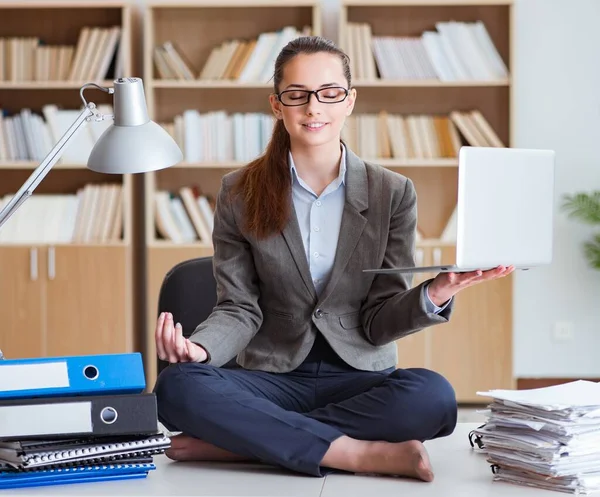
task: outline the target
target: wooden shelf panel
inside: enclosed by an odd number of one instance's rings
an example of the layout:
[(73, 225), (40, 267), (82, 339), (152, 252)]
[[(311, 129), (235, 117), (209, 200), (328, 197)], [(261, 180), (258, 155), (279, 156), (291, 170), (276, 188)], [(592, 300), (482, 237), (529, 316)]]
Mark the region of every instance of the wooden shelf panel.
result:
[(201, 243), (176, 243), (166, 240), (154, 240), (148, 244), (148, 248), (165, 249), (208, 249), (212, 250), (212, 245), (205, 244)]
[[(102, 184), (111, 183), (125, 184), (127, 181), (126, 175), (118, 174), (103, 174), (92, 171), (85, 168), (67, 169), (53, 168), (39, 185), (34, 189), (34, 194), (48, 194), (75, 193), (87, 183)], [(33, 170), (24, 168), (7, 171), (2, 174), (2, 179), (0, 182), (0, 195), (13, 194), (18, 190), (31, 174)]]
[(486, 6), (499, 6), (512, 5), (515, 0), (341, 0), (342, 6), (415, 6), (419, 7), (428, 6)]
[[(52, 92), (44, 91), (15, 91), (15, 89), (0, 88), (0, 100), (2, 108), (10, 114), (20, 112), (23, 108), (27, 108), (39, 114), (44, 106), (48, 104), (54, 104), (63, 109), (81, 109), (83, 105), (79, 92), (80, 86), (74, 86), (71, 88), (54, 88)], [(105, 92), (91, 88), (83, 94), (88, 102), (93, 102), (97, 105), (104, 104), (113, 104), (113, 96)]]
[[(352, 86), (358, 88), (385, 87), (393, 88), (400, 87), (434, 87), (438, 88), (455, 87), (501, 87), (510, 86), (511, 82), (510, 79), (504, 79), (493, 81), (477, 81), (473, 80), (459, 81), (419, 80), (386, 80), (382, 79), (371, 81), (353, 81)], [(241, 82), (233, 80), (213, 81), (200, 80), (196, 81), (162, 80), (156, 79), (150, 82), (150, 85), (156, 88), (176, 90), (177, 89), (270, 89), (274, 88), (271, 83), (248, 82)]]
[(353, 81), (352, 86), (359, 88), (378, 88), (387, 87), (391, 88), (400, 87), (418, 87), (452, 88), (457, 87), (461, 88), (466, 87), (504, 87), (510, 85), (510, 79), (504, 79), (492, 81), (463, 80), (459, 81), (421, 80), (388, 80), (383, 79), (372, 81)]
[[(74, 81), (20, 81), (16, 82), (0, 81), (0, 90), (54, 90), (58, 89), (73, 90), (79, 90), (84, 85), (88, 83), (95, 83), (104, 87), (113, 87), (113, 80), (107, 80), (95, 81), (91, 80), (89, 81), (76, 82)], [(85, 93), (86, 98), (90, 99), (89, 97), (95, 88), (91, 88), (90, 91)]]
[(483, 21), (490, 36), (506, 65), (510, 68), (510, 3), (501, 1), (492, 3), (482, 0), (478, 2), (453, 2), (447, 1), (429, 2), (396, 2), (375, 0), (375, 2), (366, 2), (356, 5), (351, 4), (346, 5), (347, 22), (366, 22), (370, 24), (374, 36), (420, 36), (425, 31), (435, 31), (436, 22), (452, 21), (467, 22)]
[(59, 243), (51, 242), (16, 243), (0, 242), (0, 248), (20, 248), (43, 247), (68, 247), (80, 249), (115, 248), (127, 247), (129, 243), (121, 240), (119, 241), (100, 243), (75, 243), (63, 242)]
[(92, 4), (63, 2), (59, 4), (36, 3), (31, 5), (26, 2), (21, 2), (8, 5), (1, 5), (0, 26), (0, 37), (37, 37), (41, 39), (48, 45), (76, 45), (81, 28), (85, 26), (108, 27), (115, 25), (122, 25), (122, 15), (123, 5), (107, 2), (106, 4), (98, 2)]
[(182, 89), (175, 92), (165, 88), (159, 88), (154, 91), (154, 106), (155, 112), (153, 120), (157, 122), (173, 122), (174, 116), (182, 114), (184, 110), (192, 108), (202, 113), (213, 111), (225, 110), (230, 114), (236, 112), (260, 112), (272, 115), (272, 111), (269, 102), (269, 95), (272, 90), (266, 87), (259, 88), (241, 88), (235, 91), (224, 88), (207, 89), (200, 99), (196, 89)]
[[(390, 168), (401, 167), (458, 167), (458, 158), (429, 159), (401, 159), (379, 158), (371, 158), (363, 157), (364, 161)], [(183, 162), (171, 167), (171, 170), (176, 168), (189, 169), (232, 169), (244, 167), (248, 162), (231, 161), (233, 162), (217, 162), (195, 163), (187, 163)]]
[(509, 143), (510, 134), (509, 130), (510, 122), (510, 87), (449, 87), (442, 90), (435, 87), (409, 88), (404, 89), (400, 99), (397, 90), (390, 88), (363, 88), (358, 91), (354, 113), (376, 113), (384, 109), (389, 113), (408, 114), (448, 115), (453, 110), (465, 111), (475, 109), (479, 109), (505, 145)]
[(169, 80), (155, 79), (151, 81), (149, 86), (156, 88), (173, 90), (180, 89), (225, 89), (229, 90), (234, 89), (256, 89), (265, 90), (272, 89), (273, 85), (268, 83), (229, 81), (207, 81), (203, 80), (191, 81)]
[[(32, 170), (36, 168), (42, 162), (30, 161), (14, 161), (12, 162), (0, 162), (0, 170), (7, 169), (15, 169)], [(87, 166), (83, 164), (63, 164), (59, 163), (55, 164), (52, 169), (87, 169)]]
[[(188, 8), (192, 7), (201, 8), (255, 8), (259, 7), (282, 8), (282, 2), (279, 0), (253, 0), (251, 3), (246, 0), (198, 0), (182, 1), (180, 0), (171, 2), (170, 0), (157, 1), (149, 0), (146, 5), (155, 8)], [(319, 0), (290, 0), (285, 2), (284, 7), (311, 7), (319, 4)]]
[[(171, 250), (192, 249), (214, 249), (211, 245), (199, 243), (175, 243), (165, 240), (154, 240), (148, 244), (148, 248), (155, 249), (167, 249)], [(424, 239), (415, 243), (419, 247), (427, 248), (432, 247), (454, 247), (456, 243), (435, 239)]]
[[(315, 21), (313, 4), (291, 5), (284, 2), (271, 2), (265, 5), (245, 4), (236, 8), (212, 4), (205, 5), (199, 4), (174, 6), (170, 4), (151, 7), (153, 31), (150, 35), (153, 43), (147, 48), (152, 52), (155, 46), (171, 40), (187, 62), (196, 76), (201, 70), (214, 47), (232, 38), (243, 39), (254, 39), (264, 32), (277, 31), (286, 26), (293, 26), (300, 30), (306, 26), (313, 26)], [(154, 77), (158, 76), (155, 68), (152, 67)]]
[(202, 193), (216, 198), (218, 192), (221, 186), (222, 177), (226, 174), (239, 168), (210, 168), (206, 169), (196, 168), (169, 168), (155, 172), (155, 186), (156, 190), (178, 191), (183, 186), (197, 186)]

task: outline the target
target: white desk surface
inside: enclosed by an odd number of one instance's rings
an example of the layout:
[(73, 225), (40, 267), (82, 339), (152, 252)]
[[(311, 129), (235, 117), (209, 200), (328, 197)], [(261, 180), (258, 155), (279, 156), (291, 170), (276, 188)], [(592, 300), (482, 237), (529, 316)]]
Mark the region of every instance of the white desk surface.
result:
[(468, 432), (479, 424), (466, 423), (458, 425), (452, 436), (426, 442), (435, 475), (434, 481), (430, 483), (392, 477), (382, 477), (335, 474), (322, 478), (298, 475), (269, 466), (257, 464), (188, 463), (174, 462), (163, 456), (155, 457), (156, 470), (151, 471), (146, 479), (62, 485), (8, 490), (0, 490), (0, 495), (30, 496), (72, 496), (76, 495), (117, 497), (124, 496), (217, 496), (244, 497), (248, 496), (359, 497), (414, 497), (532, 497), (560, 495), (559, 493), (492, 481), (492, 472), (483, 455), (475, 452), (468, 442)]

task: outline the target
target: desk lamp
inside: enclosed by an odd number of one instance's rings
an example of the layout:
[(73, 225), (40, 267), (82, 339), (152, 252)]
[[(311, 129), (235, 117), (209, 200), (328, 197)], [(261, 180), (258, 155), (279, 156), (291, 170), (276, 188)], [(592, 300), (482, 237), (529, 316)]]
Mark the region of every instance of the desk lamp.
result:
[[(134, 77), (115, 79), (113, 88), (105, 88), (93, 83), (88, 83), (81, 87), (80, 94), (84, 107), (78, 117), (10, 201), (0, 211), (0, 227), (5, 223), (41, 182), (61, 156), (61, 152), (85, 122), (113, 119), (114, 123), (102, 134), (91, 151), (87, 164), (88, 169), (97, 172), (111, 174), (129, 174), (153, 171), (169, 167), (183, 160), (182, 152), (171, 137), (161, 126), (150, 120), (148, 116), (142, 80)], [(113, 100), (114, 115), (104, 115), (99, 112), (95, 104), (84, 99), (83, 92), (90, 86), (114, 95)]]

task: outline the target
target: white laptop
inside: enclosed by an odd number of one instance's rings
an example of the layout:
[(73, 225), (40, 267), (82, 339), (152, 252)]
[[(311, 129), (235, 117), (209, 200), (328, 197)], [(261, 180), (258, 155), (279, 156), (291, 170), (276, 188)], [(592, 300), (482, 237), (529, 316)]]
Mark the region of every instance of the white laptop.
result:
[(526, 269), (551, 263), (553, 252), (553, 231), (555, 152), (550, 150), (463, 146), (459, 152), (456, 255), (455, 264), (437, 266), (367, 269), (363, 272), (387, 273), (408, 272), (463, 272), (492, 269), (500, 265), (513, 265), (517, 269)]

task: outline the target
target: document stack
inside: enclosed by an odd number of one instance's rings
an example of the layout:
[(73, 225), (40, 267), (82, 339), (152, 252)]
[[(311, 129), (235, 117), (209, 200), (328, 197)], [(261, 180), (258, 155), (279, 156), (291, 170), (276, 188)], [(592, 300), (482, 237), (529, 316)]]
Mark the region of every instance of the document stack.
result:
[(155, 468), (153, 456), (165, 452), (171, 441), (159, 429), (155, 394), (144, 393), (145, 379), (141, 355), (137, 353), (13, 360), (0, 360), (0, 489), (124, 479), (143, 478)]
[(527, 390), (493, 390), (477, 394), (493, 398), (488, 410), (486, 423), (471, 433), (471, 442), (475, 441), (493, 468), (493, 480), (577, 494), (587, 494), (600, 491), (600, 383), (581, 380), (551, 387)]

